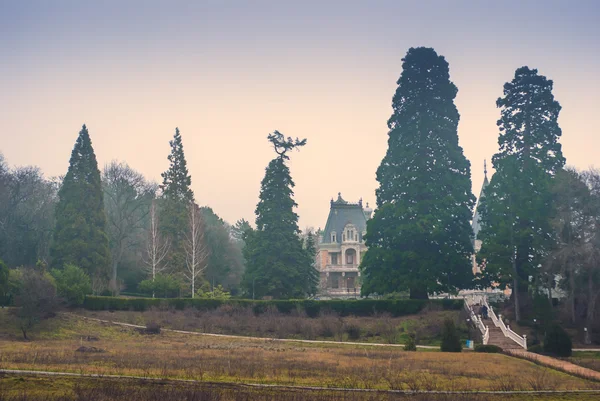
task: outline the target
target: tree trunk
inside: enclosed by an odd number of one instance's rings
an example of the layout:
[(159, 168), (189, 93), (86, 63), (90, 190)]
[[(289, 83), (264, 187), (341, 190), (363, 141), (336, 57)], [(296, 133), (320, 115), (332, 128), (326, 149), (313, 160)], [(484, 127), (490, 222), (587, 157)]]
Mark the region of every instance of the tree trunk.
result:
[(571, 320), (571, 321), (574, 325), (576, 320), (575, 295), (575, 280), (573, 272), (571, 272), (569, 279), (570, 284), (571, 296), (570, 304)]
[(519, 284), (519, 279), (517, 267), (516, 255), (515, 255), (512, 262), (513, 266), (513, 291), (515, 311), (515, 319), (517, 322), (521, 320), (520, 299), (519, 292), (520, 291)]
[(428, 299), (428, 294), (426, 289), (422, 288), (416, 288), (416, 287), (410, 289), (410, 299)]
[(26, 329), (21, 329), (22, 331), (24, 340), (28, 340), (27, 341), (29, 340), (27, 336), (27, 332)]
[(113, 260), (112, 272), (111, 273), (110, 288), (113, 294), (113, 296), (118, 296), (119, 294), (119, 290), (117, 280), (117, 276), (118, 262), (117, 260)]
[(586, 326), (587, 330), (585, 331), (584, 342), (586, 344), (591, 344), (591, 331), (595, 309), (598, 293), (594, 291), (593, 280), (593, 270), (590, 268), (588, 278), (588, 304), (586, 316)]

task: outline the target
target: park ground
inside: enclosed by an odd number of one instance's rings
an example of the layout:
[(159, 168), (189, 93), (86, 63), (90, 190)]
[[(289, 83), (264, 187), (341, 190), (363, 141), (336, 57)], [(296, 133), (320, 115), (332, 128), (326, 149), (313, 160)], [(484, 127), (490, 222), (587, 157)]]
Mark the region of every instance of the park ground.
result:
[[(5, 373), (0, 376), (0, 400), (103, 399), (125, 398), (131, 401), (144, 399), (261, 400), (273, 399), (296, 400), (304, 399), (325, 400), (431, 399), (460, 400), (496, 399), (499, 394), (434, 394), (418, 395), (374, 393), (369, 390), (448, 391), (553, 391), (600, 390), (600, 383), (571, 375), (503, 354), (487, 354), (471, 352), (448, 353), (426, 350), (407, 352), (398, 347), (370, 346), (351, 344), (313, 344), (271, 341), (248, 338), (228, 338), (186, 334), (164, 331), (159, 334), (145, 334), (142, 330), (93, 321), (68, 312), (43, 321), (32, 334), (32, 341), (22, 341), (14, 317), (5, 309), (0, 311), (0, 369), (71, 373), (98, 376), (94, 378), (54, 377)], [(600, 393), (554, 393), (535, 395), (536, 399), (593, 400)], [(576, 354), (571, 358), (590, 364), (598, 363), (598, 354)], [(295, 389), (276, 387), (244, 387), (248, 385), (291, 386)], [(370, 392), (342, 392), (334, 389), (358, 389)], [(300, 387), (318, 387), (332, 390), (313, 390)], [(531, 394), (519, 394), (518, 399), (527, 399)], [(199, 394), (198, 398), (190, 398), (185, 394)]]

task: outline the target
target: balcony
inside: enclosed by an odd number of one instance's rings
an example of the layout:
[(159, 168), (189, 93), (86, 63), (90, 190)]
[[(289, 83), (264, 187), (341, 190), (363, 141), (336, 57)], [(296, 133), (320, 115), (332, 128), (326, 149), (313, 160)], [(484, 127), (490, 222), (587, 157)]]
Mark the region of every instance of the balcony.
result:
[(358, 272), (358, 264), (336, 265), (327, 264), (325, 267), (322, 271), (327, 272)]

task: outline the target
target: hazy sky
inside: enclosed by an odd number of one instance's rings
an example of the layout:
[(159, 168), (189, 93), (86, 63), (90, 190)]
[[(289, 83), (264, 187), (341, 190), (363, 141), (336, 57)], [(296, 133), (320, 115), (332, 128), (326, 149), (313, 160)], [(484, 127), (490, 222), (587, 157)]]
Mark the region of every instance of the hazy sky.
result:
[(114, 159), (123, 160), (156, 182), (168, 165), (169, 142), (177, 125), (180, 129), (197, 202), (210, 206), (229, 223), (243, 217), (253, 222), (263, 171), (274, 154), (265, 137), (276, 129), (288, 136), (308, 137), (308, 144), (290, 159), (301, 226), (325, 226), (330, 199), (341, 192), (348, 201), (375, 201), (375, 171), (386, 151), (391, 101), (401, 69), (401, 60), (409, 47), (432, 46), (449, 61), (451, 78), (459, 89), (456, 103), (460, 113), (459, 141), (472, 165), (474, 190), (477, 195), (483, 178), (482, 163), (497, 151), (496, 100), (502, 93), (502, 84), (512, 79), (515, 69), (526, 64), (554, 80), (554, 95), (563, 107), (559, 121), (563, 131), (563, 150), (569, 164), (582, 168), (600, 164), (598, 113), (600, 107), (600, 1), (314, 1), (201, 1), (58, 1), (0, 0), (0, 150), (11, 165), (39, 165), (47, 176), (65, 174), (73, 145), (83, 122), (87, 124), (100, 166)]

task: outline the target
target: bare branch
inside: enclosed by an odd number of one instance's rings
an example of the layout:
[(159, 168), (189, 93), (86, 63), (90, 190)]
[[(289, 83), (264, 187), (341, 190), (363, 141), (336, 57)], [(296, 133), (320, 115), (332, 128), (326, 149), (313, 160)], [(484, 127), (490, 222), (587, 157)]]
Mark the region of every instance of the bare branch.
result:
[(205, 231), (205, 225), (199, 208), (193, 201), (188, 206), (188, 230), (185, 238), (184, 247), (186, 254), (186, 265), (187, 271), (184, 272), (184, 276), (191, 285), (192, 299), (195, 295), (196, 281), (201, 275), (206, 268), (206, 263), (208, 256), (208, 252), (204, 237)]

